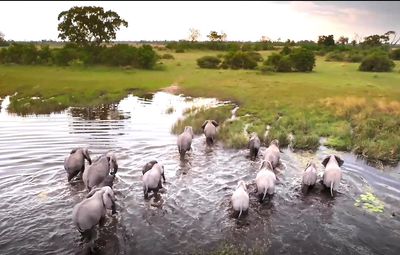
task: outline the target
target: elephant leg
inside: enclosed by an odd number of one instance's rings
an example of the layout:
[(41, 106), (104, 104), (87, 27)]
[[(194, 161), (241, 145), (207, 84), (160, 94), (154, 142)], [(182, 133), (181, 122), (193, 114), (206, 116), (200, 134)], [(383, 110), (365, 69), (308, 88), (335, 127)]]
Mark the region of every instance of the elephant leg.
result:
[(161, 178), (158, 184), (158, 189), (162, 189), (163, 188), (162, 185)]
[(144, 197), (146, 199), (148, 199), (148, 189), (145, 188), (147, 187), (143, 187)]
[(85, 169), (84, 165), (79, 172), (78, 176), (77, 174), (79, 180), (82, 180), (83, 178), (84, 167)]

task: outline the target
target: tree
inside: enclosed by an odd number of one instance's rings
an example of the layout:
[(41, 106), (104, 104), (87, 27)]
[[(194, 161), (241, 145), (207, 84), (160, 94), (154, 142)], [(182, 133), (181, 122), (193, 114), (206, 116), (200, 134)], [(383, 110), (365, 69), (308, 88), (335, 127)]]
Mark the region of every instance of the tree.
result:
[(340, 36), (337, 42), (338, 42), (338, 44), (344, 45), (348, 44), (349, 40), (349, 38), (348, 37)]
[(365, 37), (363, 42), (362, 43), (363, 45), (373, 47), (380, 46), (384, 43), (388, 43), (389, 39), (389, 36), (384, 34), (385, 35), (381, 35), (375, 34), (376, 35), (372, 35)]
[(227, 36), (226, 33), (221, 32), (221, 34), (219, 34), (215, 31), (211, 31), (209, 35), (206, 36), (212, 41), (225, 41)]
[(296, 71), (303, 72), (311, 72), (315, 65), (315, 57), (313, 52), (304, 48), (298, 48), (293, 50), (293, 52), (289, 55), (292, 65), (292, 66)]
[(335, 45), (334, 36), (332, 35), (327, 35), (329, 36), (322, 35), (324, 36), (319, 36), (318, 41), (318, 45), (330, 46), (334, 46)]
[(3, 38), (5, 37), (4, 32), (3, 34), (0, 30), (0, 47), (4, 46), (8, 46), (10, 44)]
[(120, 18), (120, 16), (115, 12), (110, 10), (106, 11), (101, 7), (89, 6), (85, 7), (73, 7), (66, 11), (62, 11), (58, 16), (59, 23), (58, 26), (59, 33), (58, 37), (63, 40), (69, 39), (68, 40), (81, 46), (86, 46), (91, 45), (97, 46), (104, 42), (108, 42), (116, 38), (116, 32), (120, 26), (128, 27), (128, 22)]
[(189, 36), (189, 40), (192, 42), (198, 41), (198, 39), (200, 36), (200, 31), (197, 29), (191, 28), (189, 29), (190, 33)]
[[(389, 40), (391, 45), (395, 45), (396, 44), (400, 41), (400, 37), (398, 38), (397, 39), (397, 35), (395, 31), (389, 31), (384, 34), (384, 35), (388, 36)], [(392, 37), (391, 39), (389, 38)]]

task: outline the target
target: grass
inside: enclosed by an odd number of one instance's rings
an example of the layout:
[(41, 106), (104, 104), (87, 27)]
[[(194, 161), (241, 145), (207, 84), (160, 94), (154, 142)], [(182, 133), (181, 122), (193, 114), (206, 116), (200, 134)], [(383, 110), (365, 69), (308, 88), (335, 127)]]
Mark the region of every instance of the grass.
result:
[[(196, 64), (196, 59), (206, 55), (216, 55), (221, 52), (203, 51), (186, 51), (178, 54), (170, 51), (162, 51), (174, 56), (174, 60), (165, 61), (157, 68), (164, 71), (124, 70), (117, 68), (96, 67), (86, 68), (30, 66), (0, 66), (0, 97), (18, 92), (17, 96), (12, 98), (11, 110), (19, 112), (41, 105), (41, 101), (33, 102), (30, 98), (35, 96), (45, 100), (52, 98), (53, 102), (44, 104), (51, 110), (71, 106), (95, 105), (101, 103), (115, 102), (122, 98), (130, 91), (136, 92), (153, 92), (175, 83), (185, 95), (208, 97), (216, 97), (222, 100), (230, 100), (241, 106), (237, 113), (240, 118), (238, 123), (227, 124), (221, 135), (230, 147), (241, 147), (245, 142), (240, 134), (245, 125), (249, 131), (256, 131), (265, 143), (277, 137), (282, 145), (288, 144), (288, 134), (293, 134), (294, 138), (293, 145), (294, 149), (308, 149), (315, 150), (318, 146), (318, 137), (323, 136), (328, 138), (326, 145), (342, 150), (352, 150), (370, 160), (393, 164), (400, 162), (400, 127), (399, 123), (400, 101), (400, 62), (396, 60), (396, 67), (392, 73), (373, 73), (357, 71), (358, 63), (327, 62), (321, 57), (317, 57), (316, 67), (312, 73), (273, 73), (263, 74), (255, 70), (219, 70), (199, 69)], [(271, 127), (266, 138), (264, 135), (267, 124)], [(260, 52), (265, 59), (271, 51)], [(212, 115), (202, 116), (201, 119), (216, 118)], [(196, 123), (192, 118), (191, 123)]]

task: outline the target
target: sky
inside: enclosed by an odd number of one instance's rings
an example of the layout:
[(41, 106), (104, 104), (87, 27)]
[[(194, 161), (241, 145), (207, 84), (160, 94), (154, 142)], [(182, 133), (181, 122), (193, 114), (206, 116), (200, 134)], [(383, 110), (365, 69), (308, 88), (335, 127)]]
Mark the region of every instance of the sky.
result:
[(259, 41), (263, 35), (272, 40), (317, 40), (319, 35), (326, 35), (333, 34), (337, 40), (342, 35), (356, 40), (372, 34), (382, 34), (390, 30), (400, 33), (399, 15), (400, 11), (400, 2), (378, 1), (367, 1), (363, 2), (351, 1), (344, 2), (334, 1), (330, 2), (314, 1), (297, 2), (236, 1), (232, 2), (220, 1), (153, 2), (145, 1), (126, 2), (110, 1), (38, 1), (34, 2), (12, 1), (1, 1), (0, 6), (0, 30), (5, 36), (6, 40), (24, 41), (37, 40), (58, 40), (57, 17), (60, 12), (75, 6), (100, 6), (107, 10), (113, 10), (129, 23), (128, 28), (122, 27), (117, 33), (117, 40), (124, 41), (155, 40), (175, 40), (188, 39), (190, 27), (200, 30), (200, 40), (207, 40), (206, 36), (212, 30), (227, 33), (227, 40), (244, 41)]

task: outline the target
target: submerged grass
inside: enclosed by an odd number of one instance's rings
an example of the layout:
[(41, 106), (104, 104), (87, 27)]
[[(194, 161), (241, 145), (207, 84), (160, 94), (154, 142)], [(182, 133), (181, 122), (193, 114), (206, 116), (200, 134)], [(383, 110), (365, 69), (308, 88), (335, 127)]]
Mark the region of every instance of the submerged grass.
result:
[[(179, 85), (180, 92), (190, 96), (215, 97), (222, 100), (230, 100), (241, 106), (237, 113), (240, 122), (227, 124), (219, 130), (230, 147), (239, 147), (245, 144), (242, 135), (244, 126), (248, 127), (247, 132), (256, 131), (265, 144), (276, 137), (283, 146), (289, 144), (288, 134), (293, 134), (293, 148), (313, 150), (318, 147), (317, 137), (327, 137), (326, 145), (341, 150), (352, 150), (368, 159), (393, 164), (399, 162), (400, 132), (399, 128), (400, 96), (400, 62), (396, 60), (396, 66), (394, 72), (377, 74), (357, 71), (358, 63), (325, 62), (323, 58), (317, 57), (315, 70), (310, 73), (277, 73), (263, 74), (255, 70), (219, 70), (199, 69), (196, 64), (196, 59), (206, 55), (218, 55), (216, 51), (189, 51), (179, 54), (171, 53), (176, 60), (164, 61), (164, 71), (126, 70), (116, 68), (94, 67), (84, 69), (36, 66), (0, 66), (0, 97), (18, 92), (16, 96), (11, 98), (11, 110), (18, 112), (37, 111), (42, 103), (29, 101), (30, 97), (37, 96), (44, 100), (53, 98), (56, 103), (43, 101), (49, 111), (69, 106), (88, 106), (118, 101), (130, 92), (153, 92), (173, 84)], [(206, 116), (199, 116), (200, 120), (216, 118), (212, 113)], [(177, 124), (175, 133), (183, 130), (182, 124)], [(260, 52), (265, 59), (272, 52)], [(193, 116), (189, 123), (199, 126)], [(270, 127), (267, 136), (264, 136), (268, 124)], [(226, 114), (230, 116), (229, 110)]]

